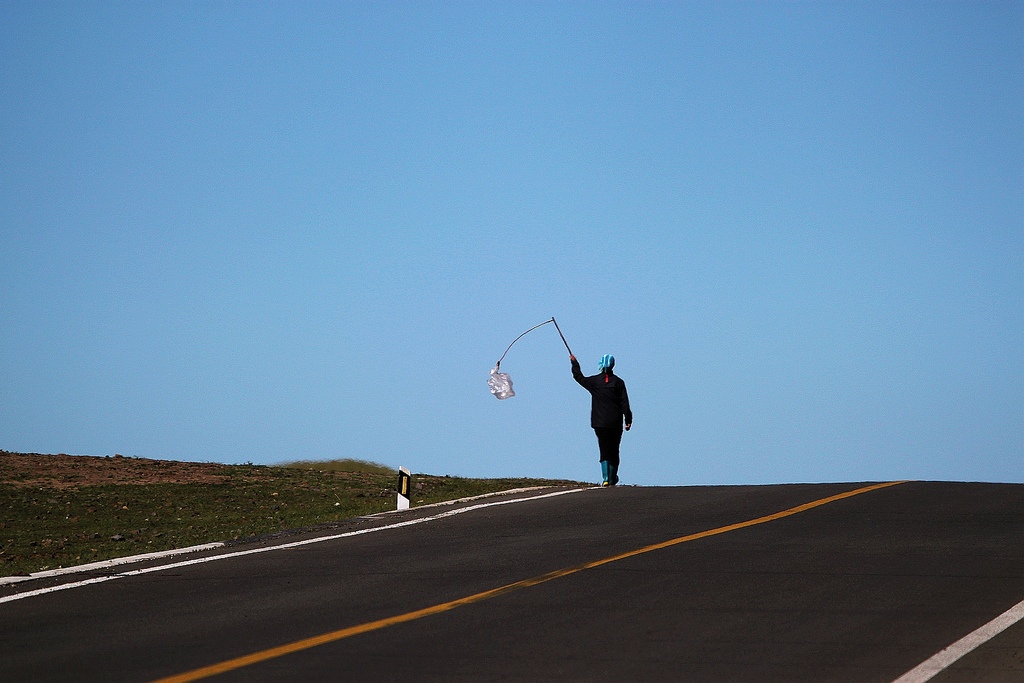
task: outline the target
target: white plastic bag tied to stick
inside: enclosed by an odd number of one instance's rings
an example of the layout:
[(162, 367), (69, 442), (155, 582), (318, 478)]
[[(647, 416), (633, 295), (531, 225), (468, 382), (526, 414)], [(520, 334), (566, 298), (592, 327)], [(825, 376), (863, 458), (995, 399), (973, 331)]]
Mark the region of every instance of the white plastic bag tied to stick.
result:
[(501, 401), (516, 395), (512, 388), (512, 382), (510, 376), (506, 373), (500, 372), (500, 364), (509, 350), (517, 341), (528, 333), (548, 323), (554, 323), (554, 324), (571, 357), (572, 353), (554, 318), (552, 318), (529, 329), (514, 339), (512, 343), (508, 346), (491, 371), (488, 380), (488, 385), (492, 394)]
[(512, 382), (509, 375), (506, 373), (499, 372), (499, 367), (497, 364), (490, 372), (490, 376), (488, 379), (488, 384), (491, 392), (497, 399), (502, 400), (509, 398), (515, 395), (512, 386)]

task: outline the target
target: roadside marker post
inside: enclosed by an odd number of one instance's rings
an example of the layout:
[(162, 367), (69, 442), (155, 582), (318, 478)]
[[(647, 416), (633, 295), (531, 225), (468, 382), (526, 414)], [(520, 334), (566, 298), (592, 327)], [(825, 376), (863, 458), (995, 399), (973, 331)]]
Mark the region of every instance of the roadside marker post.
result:
[(397, 509), (400, 510), (410, 509), (411, 471), (400, 465), (399, 472), (397, 503)]

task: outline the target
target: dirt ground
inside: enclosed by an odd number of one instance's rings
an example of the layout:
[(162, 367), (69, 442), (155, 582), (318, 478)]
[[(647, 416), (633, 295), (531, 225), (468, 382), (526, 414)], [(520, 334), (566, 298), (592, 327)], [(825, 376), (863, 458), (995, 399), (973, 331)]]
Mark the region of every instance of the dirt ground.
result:
[(25, 454), (0, 451), (0, 483), (13, 485), (17, 487), (44, 487), (61, 489), (104, 484), (193, 483), (220, 483), (230, 480), (223, 464), (157, 460), (121, 456), (90, 456), (59, 454)]

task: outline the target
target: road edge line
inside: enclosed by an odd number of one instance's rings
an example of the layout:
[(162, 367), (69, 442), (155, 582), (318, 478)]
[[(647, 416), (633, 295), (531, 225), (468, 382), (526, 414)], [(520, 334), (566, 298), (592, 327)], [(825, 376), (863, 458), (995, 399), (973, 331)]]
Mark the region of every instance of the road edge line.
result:
[(898, 678), (892, 683), (924, 683), (943, 671), (972, 651), (995, 637), (1024, 618), (1024, 600), (995, 618), (934, 655)]
[[(146, 561), (224, 547), (228, 543), (221, 541), (217, 541), (204, 544), (109, 559), (86, 564), (41, 571), (22, 576), (12, 576), (0, 577), (0, 586), (9, 585), (32, 580), (105, 569), (120, 565)], [(552, 486), (534, 486), (494, 492), (418, 506), (412, 509), (418, 510), (435, 507), (448, 506), (480, 499), (505, 495), (510, 495), (554, 487)], [(350, 519), (371, 519), (400, 512), (397, 509), (360, 516)]]
[(114, 566), (174, 556), (224, 547), (225, 542), (212, 542), (206, 544), (155, 552), (109, 559), (86, 564), (37, 572), (24, 576), (18, 576), (0, 577), (0, 586), (7, 585), (29, 580), (45, 578), (109, 568)]
[(484, 508), (542, 499), (594, 489), (590, 488), (577, 488), (557, 491), (540, 495), (489, 502), (446, 511), (438, 514), (371, 528), (317, 537), (281, 544), (272, 545), (187, 560), (122, 572), (14, 594), (0, 597), (0, 604), (88, 585), (104, 581), (141, 575), (150, 573), (278, 550), (285, 550), (312, 544), (425, 523)]

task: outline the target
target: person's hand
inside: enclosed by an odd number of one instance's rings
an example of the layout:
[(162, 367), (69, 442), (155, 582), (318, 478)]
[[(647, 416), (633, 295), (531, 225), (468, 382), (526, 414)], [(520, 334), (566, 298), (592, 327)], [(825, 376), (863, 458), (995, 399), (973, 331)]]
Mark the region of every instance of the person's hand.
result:
[(575, 362), (576, 358), (574, 355), (570, 354), (570, 360)]
[(625, 426), (625, 430), (628, 431), (631, 429), (631, 423), (627, 423)]

